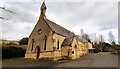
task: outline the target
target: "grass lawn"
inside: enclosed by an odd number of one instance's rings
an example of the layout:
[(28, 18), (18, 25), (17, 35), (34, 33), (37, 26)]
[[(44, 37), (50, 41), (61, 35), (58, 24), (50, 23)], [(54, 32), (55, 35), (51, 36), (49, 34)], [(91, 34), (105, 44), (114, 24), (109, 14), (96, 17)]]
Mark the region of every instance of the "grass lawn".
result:
[(99, 52), (96, 54), (103, 55), (108, 55), (112, 53), (110, 52)]

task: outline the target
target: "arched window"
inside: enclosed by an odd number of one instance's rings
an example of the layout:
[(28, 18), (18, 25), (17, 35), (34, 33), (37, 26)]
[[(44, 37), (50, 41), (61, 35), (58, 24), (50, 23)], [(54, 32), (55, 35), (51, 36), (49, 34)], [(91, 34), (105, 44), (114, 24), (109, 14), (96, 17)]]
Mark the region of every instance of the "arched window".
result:
[(57, 43), (57, 49), (59, 49), (59, 40)]
[(45, 34), (44, 41), (44, 50), (46, 50), (46, 48), (47, 36)]
[(39, 36), (42, 32), (42, 30), (40, 28), (38, 31)]
[(34, 41), (34, 39), (32, 39), (32, 43), (31, 52), (33, 51)]
[(76, 45), (73, 47), (77, 49), (77, 45)]
[(41, 14), (43, 14), (43, 9), (41, 9)]

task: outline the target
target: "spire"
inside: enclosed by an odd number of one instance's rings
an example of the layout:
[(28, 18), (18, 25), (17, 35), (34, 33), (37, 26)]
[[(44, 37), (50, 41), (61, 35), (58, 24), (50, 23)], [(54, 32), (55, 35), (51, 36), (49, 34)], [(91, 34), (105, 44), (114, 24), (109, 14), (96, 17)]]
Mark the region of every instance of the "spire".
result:
[(45, 2), (45, 0), (42, 4), (40, 10), (41, 8), (41, 13), (40, 17), (46, 17), (46, 15), (45, 15), (47, 7), (46, 8)]

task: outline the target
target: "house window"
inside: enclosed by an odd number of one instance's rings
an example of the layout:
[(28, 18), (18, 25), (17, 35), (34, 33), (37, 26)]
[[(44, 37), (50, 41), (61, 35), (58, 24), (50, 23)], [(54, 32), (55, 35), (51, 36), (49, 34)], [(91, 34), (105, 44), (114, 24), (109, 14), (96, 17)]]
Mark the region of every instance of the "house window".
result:
[(44, 7), (45, 10), (48, 8)]
[(43, 14), (43, 9), (41, 9), (41, 14)]
[(72, 51), (72, 54), (74, 54), (74, 51)]
[(57, 49), (59, 49), (59, 40), (57, 43)]
[(31, 53), (33, 51), (34, 41), (34, 39), (32, 39), (32, 44)]
[(44, 41), (44, 50), (46, 50), (46, 46), (47, 36), (45, 34)]
[(74, 48), (77, 48), (77, 45), (75, 45)]
[(43, 9), (40, 10), (43, 11)]
[(38, 31), (39, 36), (42, 32), (42, 30), (40, 28)]

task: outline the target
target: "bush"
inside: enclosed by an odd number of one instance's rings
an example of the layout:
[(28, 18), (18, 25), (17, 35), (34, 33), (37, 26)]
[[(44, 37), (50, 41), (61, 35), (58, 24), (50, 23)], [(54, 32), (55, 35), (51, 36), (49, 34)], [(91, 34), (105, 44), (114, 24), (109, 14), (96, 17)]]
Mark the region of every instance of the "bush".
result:
[(120, 49), (118, 52), (119, 56), (120, 54)]
[(20, 45), (27, 45), (28, 43), (28, 38), (26, 37), (27, 38), (22, 38), (19, 42)]
[(24, 57), (26, 49), (25, 51), (25, 49), (11, 46), (9, 47), (2, 47), (2, 59), (9, 58), (22, 57)]

